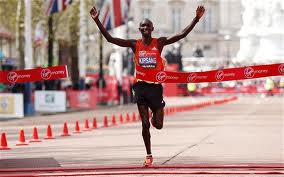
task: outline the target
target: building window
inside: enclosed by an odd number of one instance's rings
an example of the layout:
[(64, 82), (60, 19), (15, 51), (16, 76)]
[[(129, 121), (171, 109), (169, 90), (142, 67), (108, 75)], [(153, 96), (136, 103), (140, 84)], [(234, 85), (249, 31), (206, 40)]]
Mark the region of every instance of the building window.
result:
[(172, 16), (171, 14), (172, 18), (172, 28), (174, 33), (176, 33), (180, 31), (181, 29), (181, 8), (173, 8), (172, 11)]
[(144, 9), (143, 7), (141, 11), (142, 15), (142, 19), (148, 18), (149, 20), (151, 16), (151, 9), (149, 8), (144, 7)]

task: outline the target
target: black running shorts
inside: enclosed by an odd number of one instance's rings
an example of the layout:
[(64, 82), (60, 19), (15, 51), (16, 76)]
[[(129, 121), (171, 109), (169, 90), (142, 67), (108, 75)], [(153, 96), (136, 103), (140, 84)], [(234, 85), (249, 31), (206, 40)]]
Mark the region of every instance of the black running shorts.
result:
[(147, 83), (142, 81), (138, 81), (140, 82), (135, 83), (133, 87), (134, 101), (136, 103), (139, 105), (146, 105), (152, 109), (150, 110), (156, 110), (154, 109), (165, 107), (165, 103), (163, 99), (163, 88), (161, 84), (155, 84)]

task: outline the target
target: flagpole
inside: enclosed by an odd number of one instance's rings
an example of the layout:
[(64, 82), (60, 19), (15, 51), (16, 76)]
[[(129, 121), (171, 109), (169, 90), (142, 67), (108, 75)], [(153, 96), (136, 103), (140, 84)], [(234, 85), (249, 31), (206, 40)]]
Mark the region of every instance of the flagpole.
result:
[[(31, 28), (31, 1), (29, 0), (25, 0), (25, 43), (25, 55), (24, 59), (25, 63), (25, 69), (31, 69), (33, 66), (33, 52), (32, 47)], [(24, 84), (24, 114), (30, 116), (34, 114), (34, 109), (32, 101), (32, 83), (28, 82)]]
[[(48, 17), (48, 65), (49, 67), (53, 66), (53, 42), (54, 38), (53, 25), (53, 17), (52, 12)], [(48, 81), (44, 81), (46, 91), (47, 90), (54, 90), (55, 81), (54, 80), (50, 80)]]
[(99, 45), (100, 43), (99, 50), (100, 48), (99, 61), (99, 78), (103, 78), (104, 73), (103, 72), (103, 36), (100, 32), (100, 38)]
[(33, 66), (33, 53), (32, 46), (31, 29), (31, 1), (29, 0), (25, 0), (25, 58), (24, 56), (25, 64), (25, 69), (31, 69)]
[(106, 83), (104, 78), (103, 63), (103, 36), (100, 32), (99, 45), (100, 45), (99, 48), (100, 53), (99, 56), (99, 77), (96, 84), (97, 84), (99, 97), (99, 102), (103, 103), (102, 102), (102, 99), (101, 101), (103, 91), (102, 90), (104, 87), (105, 89)]
[[(134, 74), (134, 70), (132, 69), (134, 69), (132, 65), (133, 65), (133, 62), (130, 55), (131, 53), (130, 48), (127, 48), (126, 51), (127, 64), (127, 68), (128, 72), (127, 71), (128, 76), (130, 76)], [(126, 19), (126, 35), (127, 39), (129, 39), (129, 35), (130, 29), (129, 24), (130, 20), (129, 18), (129, 14), (127, 14)], [(127, 103), (132, 103), (133, 101), (133, 94), (131, 93), (127, 99)], [(132, 91), (132, 84), (130, 84), (130, 88)], [(129, 13), (129, 8), (128, 11)]]
[(24, 63), (21, 56), (21, 53), (24, 53), (22, 52), (20, 52), (21, 47), (20, 40), (20, 28), (21, 24), (20, 23), (21, 9), (22, 5), (22, 1), (18, 1), (17, 3), (17, 7), (16, 24), (16, 38), (15, 42), (16, 48), (16, 57), (18, 58), (19, 62), (19, 67), (20, 69), (24, 69)]
[[(99, 97), (97, 98), (99, 98), (98, 102), (102, 103), (102, 98), (101, 100), (103, 93), (103, 88), (107, 87), (106, 86), (106, 83), (104, 78), (103, 63), (103, 37), (102, 33), (100, 33), (99, 38), (99, 76), (97, 82), (96, 80), (96, 84), (98, 88), (98, 93)], [(99, 0), (101, 1), (97, 1), (98, 5), (98, 7), (102, 7), (103, 3), (103, 0)]]
[(48, 65), (49, 67), (53, 65), (53, 16), (51, 13), (48, 18)]
[(88, 56), (87, 45), (87, 31), (88, 23), (86, 9), (86, 4), (85, 0), (81, 0), (80, 3), (80, 30), (79, 49), (79, 77), (80, 75), (79, 82), (80, 83), (79, 86), (81, 90), (85, 89), (85, 85), (86, 69), (86, 64)]

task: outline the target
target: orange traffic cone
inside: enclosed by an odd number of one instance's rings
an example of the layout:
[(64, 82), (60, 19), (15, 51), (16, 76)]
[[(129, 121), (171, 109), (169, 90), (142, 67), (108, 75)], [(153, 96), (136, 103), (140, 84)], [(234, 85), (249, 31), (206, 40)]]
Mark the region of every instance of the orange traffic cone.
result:
[(33, 136), (31, 140), (29, 140), (30, 144), (32, 142), (41, 142), (40, 138), (39, 140), (38, 132), (36, 127), (34, 127), (33, 130)]
[(112, 124), (113, 126), (117, 124), (116, 123), (115, 115), (113, 115), (112, 118)]
[(104, 122), (103, 127), (108, 127), (108, 123), (107, 116), (104, 116)]
[(60, 135), (63, 136), (72, 136), (68, 133), (68, 129), (67, 122), (64, 122), (63, 131), (64, 132)]
[(84, 126), (84, 131), (90, 131), (92, 129), (89, 128), (89, 124), (88, 119), (85, 119)]
[(123, 117), (122, 114), (120, 114), (119, 119), (119, 120), (122, 125), (123, 121)]
[(48, 125), (46, 135), (47, 136), (43, 139), (48, 139), (46, 140), (50, 139), (54, 139), (53, 134), (52, 136), (52, 132), (51, 125)]
[(132, 117), (132, 121), (135, 122), (136, 122), (136, 114), (137, 113), (133, 112)]
[(79, 123), (77, 120), (75, 124), (75, 129), (73, 133), (81, 133)]
[(91, 128), (96, 129), (97, 129), (97, 122), (95, 116), (93, 119), (93, 127)]
[(29, 144), (25, 142), (25, 134), (23, 129), (21, 129), (19, 133), (19, 142), (15, 145), (18, 146), (27, 145)]
[(130, 117), (128, 113), (127, 112), (126, 119), (126, 123), (129, 123), (130, 121)]
[(3, 132), (1, 135), (1, 139), (0, 150), (9, 150), (12, 148), (9, 148), (7, 143), (6, 134)]

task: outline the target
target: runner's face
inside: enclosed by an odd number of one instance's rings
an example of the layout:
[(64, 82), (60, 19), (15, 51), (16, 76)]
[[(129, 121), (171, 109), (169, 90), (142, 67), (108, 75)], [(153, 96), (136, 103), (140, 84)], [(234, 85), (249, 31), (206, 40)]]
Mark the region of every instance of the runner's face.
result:
[(140, 23), (139, 30), (143, 36), (148, 37), (146, 36), (151, 36), (151, 34), (154, 29), (153, 25), (151, 21), (147, 19), (145, 19)]

